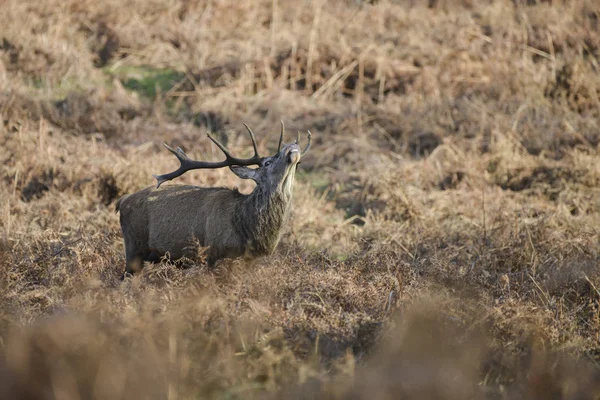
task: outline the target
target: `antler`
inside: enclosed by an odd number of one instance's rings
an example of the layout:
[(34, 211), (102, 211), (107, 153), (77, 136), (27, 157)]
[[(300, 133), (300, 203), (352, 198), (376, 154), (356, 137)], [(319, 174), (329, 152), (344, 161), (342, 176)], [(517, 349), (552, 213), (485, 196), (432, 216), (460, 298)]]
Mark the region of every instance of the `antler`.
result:
[[(279, 142), (277, 152), (281, 151), (281, 147), (283, 143), (284, 129), (284, 123), (282, 119), (281, 121), (281, 130)], [(308, 137), (307, 135), (308, 141), (306, 148), (302, 151), (301, 155), (304, 155), (309, 149), (311, 145), (311, 141), (312, 135), (309, 129), (308, 132)], [(300, 135), (300, 131), (297, 131), (297, 135), (295, 143), (299, 145)]]
[(198, 161), (190, 159), (181, 148), (174, 149), (165, 143), (163, 144), (169, 151), (175, 155), (180, 162), (180, 167), (175, 171), (161, 175), (153, 175), (157, 180), (157, 189), (162, 183), (180, 176), (189, 170), (200, 169), (210, 169), (219, 168), (236, 165), (244, 166), (253, 165), (258, 165), (262, 159), (258, 153), (256, 139), (251, 129), (244, 123), (250, 135), (254, 151), (254, 156), (246, 159), (242, 159), (235, 157), (215, 138), (209, 133), (207, 133), (208, 138), (215, 143), (226, 156), (225, 160), (218, 162), (212, 162)]
[(277, 152), (281, 151), (282, 143), (283, 145), (284, 128), (284, 124), (283, 120), (280, 120), (281, 124), (281, 130), (278, 147)]
[[(308, 134), (307, 136), (308, 142), (304, 150), (302, 151), (301, 156), (302, 156), (310, 149), (311, 145), (311, 141), (312, 135), (310, 131), (311, 130), (307, 130)], [(296, 142), (298, 143), (299, 141), (299, 131), (298, 134)]]

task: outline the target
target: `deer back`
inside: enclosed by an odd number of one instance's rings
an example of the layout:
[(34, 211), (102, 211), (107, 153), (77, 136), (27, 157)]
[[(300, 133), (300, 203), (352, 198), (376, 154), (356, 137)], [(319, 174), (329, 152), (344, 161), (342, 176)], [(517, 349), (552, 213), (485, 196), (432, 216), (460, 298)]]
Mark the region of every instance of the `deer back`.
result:
[(196, 241), (202, 246), (210, 246), (210, 251), (216, 255), (224, 255), (235, 256), (243, 254), (245, 241), (233, 224), (235, 213), (244, 196), (237, 191), (224, 188), (204, 188), (192, 186), (166, 186), (158, 189), (148, 188), (128, 196), (120, 201), (120, 208), (122, 223), (126, 228), (139, 242), (146, 242), (148, 248), (161, 254), (168, 252), (173, 259), (185, 256), (193, 256), (196, 250)]

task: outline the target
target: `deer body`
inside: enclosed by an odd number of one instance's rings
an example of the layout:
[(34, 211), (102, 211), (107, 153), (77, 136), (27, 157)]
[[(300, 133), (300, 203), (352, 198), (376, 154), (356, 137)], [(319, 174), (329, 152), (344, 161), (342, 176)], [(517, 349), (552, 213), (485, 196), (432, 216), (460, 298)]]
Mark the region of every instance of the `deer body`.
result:
[[(157, 188), (150, 187), (135, 193), (123, 196), (117, 203), (116, 208), (120, 215), (120, 221), (125, 244), (126, 273), (133, 273), (141, 270), (144, 261), (155, 261), (167, 253), (172, 260), (184, 257), (193, 259), (197, 252), (197, 245), (207, 248), (207, 263), (212, 266), (219, 259), (243, 256), (251, 258), (271, 254), (278, 244), (282, 229), (289, 214), (296, 168), (301, 156), (297, 142), (281, 147), (281, 139), (278, 154), (269, 157), (253, 159), (259, 168), (251, 169), (233, 162), (228, 166), (239, 178), (256, 180), (257, 186), (249, 195), (241, 194), (237, 189), (219, 188), (205, 188), (194, 186), (169, 186), (159, 187), (161, 183), (181, 174), (190, 169), (196, 169), (202, 163), (202, 168), (211, 168), (209, 164), (190, 160), (180, 149), (174, 150), (168, 147), (180, 160), (182, 165), (178, 171), (157, 177), (159, 183)], [(227, 158), (242, 162), (250, 160), (238, 160), (226, 152)], [(221, 148), (220, 143), (211, 138)]]

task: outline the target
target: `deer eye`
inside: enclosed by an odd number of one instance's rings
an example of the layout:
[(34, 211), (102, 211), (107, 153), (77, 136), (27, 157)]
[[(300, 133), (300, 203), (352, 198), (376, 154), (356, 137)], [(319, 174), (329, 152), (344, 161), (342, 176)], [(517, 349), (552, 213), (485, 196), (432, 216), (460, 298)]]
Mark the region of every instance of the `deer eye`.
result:
[(264, 162), (263, 166), (267, 167), (268, 166), (272, 164), (272, 160), (268, 160)]

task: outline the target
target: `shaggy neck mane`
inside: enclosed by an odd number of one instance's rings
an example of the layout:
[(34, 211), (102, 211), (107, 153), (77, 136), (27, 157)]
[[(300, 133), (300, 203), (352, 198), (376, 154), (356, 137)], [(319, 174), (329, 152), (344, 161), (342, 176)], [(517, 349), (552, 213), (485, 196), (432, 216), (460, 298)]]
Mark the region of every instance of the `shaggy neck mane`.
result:
[(278, 191), (270, 192), (266, 189), (257, 186), (254, 191), (241, 202), (238, 210), (235, 214), (235, 225), (240, 235), (248, 244), (248, 249), (251, 254), (256, 255), (272, 254), (280, 238), (280, 231), (289, 213), (291, 198), (291, 194), (287, 194), (280, 187)]

